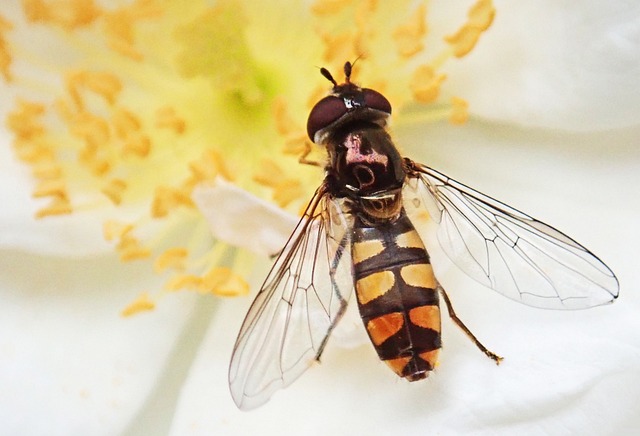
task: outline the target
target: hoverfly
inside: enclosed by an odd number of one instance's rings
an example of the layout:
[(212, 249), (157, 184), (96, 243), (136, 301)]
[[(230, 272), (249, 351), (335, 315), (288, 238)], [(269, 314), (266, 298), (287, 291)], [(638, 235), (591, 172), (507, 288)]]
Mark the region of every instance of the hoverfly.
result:
[[(351, 62), (344, 65), (345, 82), (340, 85), (324, 67), (320, 72), (334, 85), (331, 93), (316, 104), (308, 117), (307, 130), (312, 141), (327, 148), (328, 158), (324, 178), (264, 282), (243, 323), (230, 362), (229, 380), (232, 397), (240, 409), (250, 409), (265, 403), (276, 390), (288, 386), (314, 362), (319, 360), (330, 336), (343, 315), (354, 288), (362, 321), (379, 356), (398, 376), (414, 381), (426, 378), (435, 365), (441, 345), (439, 295), (443, 297), (450, 317), (488, 357), (499, 363), (502, 358), (487, 349), (456, 316), (446, 292), (435, 278), (426, 246), (438, 241), (446, 255), (468, 276), (510, 298), (535, 307), (557, 309), (582, 309), (612, 302), (618, 295), (619, 284), (613, 272), (590, 251), (558, 230), (450, 178), (432, 168), (400, 156), (385, 127), (392, 111), (389, 101), (377, 91), (360, 87), (351, 82)], [(415, 224), (427, 215), (438, 236), (419, 235)]]

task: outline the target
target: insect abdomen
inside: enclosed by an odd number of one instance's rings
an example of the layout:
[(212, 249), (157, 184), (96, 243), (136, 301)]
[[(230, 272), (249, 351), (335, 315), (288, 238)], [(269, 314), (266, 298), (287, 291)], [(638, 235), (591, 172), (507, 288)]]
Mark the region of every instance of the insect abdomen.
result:
[(360, 313), (370, 338), (381, 360), (385, 361), (398, 375), (412, 381), (425, 378), (434, 367), (441, 347), (439, 302), (435, 279), (426, 249), (411, 222), (402, 210), (401, 216), (395, 221), (372, 227), (356, 220), (354, 228), (352, 251), (354, 262), (354, 279)]

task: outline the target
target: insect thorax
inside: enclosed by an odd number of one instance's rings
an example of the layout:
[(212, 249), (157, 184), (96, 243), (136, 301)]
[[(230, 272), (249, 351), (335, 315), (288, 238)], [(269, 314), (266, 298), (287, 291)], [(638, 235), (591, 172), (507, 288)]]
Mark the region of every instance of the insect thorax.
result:
[(401, 208), (401, 190), (406, 176), (401, 157), (387, 132), (377, 124), (364, 121), (357, 121), (335, 131), (326, 143), (330, 159), (329, 172), (335, 180), (335, 195), (346, 197), (352, 200), (354, 212), (362, 213), (374, 220), (388, 219), (397, 216)]

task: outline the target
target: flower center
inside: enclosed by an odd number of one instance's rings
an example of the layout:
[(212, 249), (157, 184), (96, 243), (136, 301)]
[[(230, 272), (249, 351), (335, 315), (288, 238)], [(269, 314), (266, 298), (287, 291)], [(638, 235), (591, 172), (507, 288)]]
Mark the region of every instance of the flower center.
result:
[[(91, 208), (105, 209), (104, 238), (113, 244), (123, 262), (153, 258), (154, 271), (167, 276), (164, 292), (144, 293), (122, 313), (129, 314), (152, 308), (157, 297), (181, 289), (225, 295), (246, 295), (249, 286), (241, 277), (250, 271), (250, 255), (213, 239), (191, 197), (195, 186), (222, 178), (292, 211), (300, 210), (323, 176), (317, 167), (299, 164), (300, 160), (323, 162), (325, 153), (309, 143), (304, 127), (309, 110), (328, 90), (327, 84), (308, 66), (320, 63), (337, 72), (345, 61), (357, 59), (353, 78), (386, 94), (399, 115), (395, 125), (402, 124), (402, 108), (437, 101), (446, 76), (438, 71), (447, 59), (467, 55), (495, 14), (490, 0), (480, 0), (469, 10), (468, 21), (431, 55), (426, 44), (428, 33), (426, 4), (402, 7), (390, 2), (317, 0), (311, 7), (292, 0), (281, 6), (237, 0), (220, 0), (213, 6), (200, 2), (138, 0), (110, 9), (90, 0), (22, 0), (25, 26), (15, 26), (16, 21), (0, 16), (0, 75), (20, 95), (6, 120), (17, 156), (31, 167), (35, 181), (33, 196), (47, 202), (35, 213), (38, 218), (65, 215)], [(433, 117), (461, 124), (467, 117), (465, 101), (456, 97)], [(28, 67), (40, 73), (29, 77), (13, 73)], [(31, 42), (33, 34), (47, 42), (39, 46)]]

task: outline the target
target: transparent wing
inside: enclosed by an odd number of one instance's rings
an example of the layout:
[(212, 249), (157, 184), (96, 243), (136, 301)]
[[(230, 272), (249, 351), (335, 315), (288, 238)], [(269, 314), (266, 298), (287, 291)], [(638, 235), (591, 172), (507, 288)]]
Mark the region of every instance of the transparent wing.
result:
[(323, 184), (316, 192), (302, 218), (293, 232), (271, 270), (244, 320), (235, 345), (229, 369), (229, 382), (232, 395), (239, 408), (249, 410), (265, 403), (275, 391), (289, 385), (320, 357), (330, 333), (342, 316), (353, 288), (353, 283), (349, 237), (351, 228), (350, 215), (342, 211), (341, 201), (330, 197)]
[(560, 231), (448, 177), (440, 172), (407, 159), (406, 163), (411, 177), (405, 189), (406, 201), (421, 202), (437, 226), (437, 238), (441, 246), (450, 259), (470, 277), (512, 299), (534, 307), (557, 309), (582, 309), (612, 302), (618, 296), (619, 284), (613, 272), (590, 251)]

